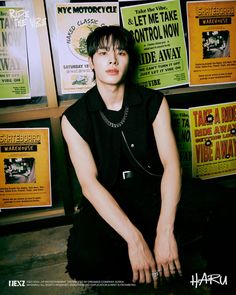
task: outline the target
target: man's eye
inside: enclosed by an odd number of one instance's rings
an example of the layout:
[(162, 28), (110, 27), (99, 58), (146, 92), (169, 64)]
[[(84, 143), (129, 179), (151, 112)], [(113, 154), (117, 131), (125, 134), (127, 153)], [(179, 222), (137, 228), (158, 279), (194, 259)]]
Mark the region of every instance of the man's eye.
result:
[(119, 53), (119, 55), (123, 56), (127, 55), (126, 51), (122, 50), (120, 50)]
[(100, 55), (106, 55), (107, 51), (103, 50), (99, 50), (98, 53)]

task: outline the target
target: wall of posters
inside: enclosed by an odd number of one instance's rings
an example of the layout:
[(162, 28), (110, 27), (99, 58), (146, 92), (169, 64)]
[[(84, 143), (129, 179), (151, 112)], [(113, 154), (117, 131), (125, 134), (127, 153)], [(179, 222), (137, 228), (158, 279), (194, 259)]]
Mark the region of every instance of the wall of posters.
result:
[(209, 105), (200, 107), (190, 108), (190, 122), (192, 146), (192, 156), (193, 176), (204, 179), (228, 175), (235, 174), (236, 172), (236, 105), (235, 101), (230, 103), (226, 103), (215, 105)]
[(189, 110), (187, 109), (177, 109), (171, 108), (173, 109), (170, 109), (171, 114), (172, 128), (175, 136), (178, 149), (180, 158), (181, 166), (183, 170), (183, 175), (186, 176), (192, 176), (192, 157), (191, 136), (190, 131), (189, 114)]
[(58, 41), (60, 66), (62, 94), (71, 93), (85, 92), (94, 85), (93, 72), (89, 67), (87, 59), (88, 59), (86, 48), (86, 39), (89, 33), (99, 26), (104, 25), (119, 25), (119, 14), (118, 3), (107, 2), (105, 3), (98, 2), (96, 3), (87, 3), (65, 4), (57, 4), (56, 9), (57, 19)]
[(25, 27), (24, 18), (25, 12), (23, 8), (12, 8), (0, 7), (0, 58), (0, 99), (9, 99), (30, 98), (30, 89), (29, 82), (28, 65)]
[(135, 79), (135, 82), (146, 87), (154, 89), (168, 88), (169, 87), (188, 83), (188, 73), (186, 49), (184, 37), (181, 13), (179, 1), (164, 1), (152, 3), (136, 5), (125, 7), (121, 7), (121, 14), (123, 26), (127, 29), (132, 32), (136, 42), (136, 46), (138, 54), (138, 67)]
[(198, 85), (228, 83), (236, 82), (236, 10), (236, 1), (192, 1), (187, 3), (188, 28), (189, 42), (189, 58), (190, 86)]
[(50, 164), (49, 128), (22, 128), (20, 129), (0, 129), (0, 208), (38, 207), (51, 206)]

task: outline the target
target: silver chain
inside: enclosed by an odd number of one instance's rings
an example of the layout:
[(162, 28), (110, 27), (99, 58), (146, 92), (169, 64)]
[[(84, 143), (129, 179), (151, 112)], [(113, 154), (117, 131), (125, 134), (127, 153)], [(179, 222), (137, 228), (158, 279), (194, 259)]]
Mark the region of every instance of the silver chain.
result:
[(120, 122), (116, 123), (114, 123), (108, 120), (108, 119), (102, 111), (99, 112), (101, 116), (101, 117), (106, 124), (110, 127), (114, 128), (118, 128), (122, 126), (125, 122), (127, 118), (129, 110), (129, 108), (130, 107), (126, 106), (124, 112), (124, 114)]

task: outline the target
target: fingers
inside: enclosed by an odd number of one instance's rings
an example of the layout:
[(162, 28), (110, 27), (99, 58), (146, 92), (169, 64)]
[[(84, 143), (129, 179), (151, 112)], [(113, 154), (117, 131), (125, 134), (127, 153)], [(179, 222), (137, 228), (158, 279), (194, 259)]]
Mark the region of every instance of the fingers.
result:
[(180, 263), (179, 259), (175, 259), (175, 263), (176, 269), (179, 275), (182, 276), (181, 264)]
[(140, 270), (136, 270), (138, 271), (133, 271), (133, 282), (136, 283), (136, 282), (143, 283), (147, 282), (147, 283), (149, 282), (149, 278), (148, 273), (144, 272), (146, 271)]
[(136, 283), (138, 281), (139, 277), (139, 272), (137, 270), (133, 270), (133, 283)]
[(148, 284), (152, 282), (152, 276), (150, 270), (148, 269), (149, 270), (145, 270), (146, 283), (148, 283)]
[(170, 262), (168, 266), (170, 275), (172, 275), (172, 276), (176, 274), (176, 267), (174, 263), (175, 262)]
[(133, 270), (133, 282), (135, 283), (139, 282), (140, 283), (148, 283), (146, 284), (153, 282), (154, 286), (154, 288), (157, 288), (158, 282), (158, 280), (164, 277), (168, 279), (170, 276), (174, 276), (178, 275), (182, 276), (181, 266), (178, 258), (174, 260), (166, 263), (159, 263), (157, 264), (157, 268), (153, 265), (150, 269), (138, 270)]
[(135, 283), (139, 282), (140, 283), (148, 283), (146, 284), (153, 282), (154, 288), (157, 288), (158, 284), (162, 277), (164, 277), (167, 279), (172, 276), (173, 277), (177, 275), (182, 276), (181, 266), (178, 258), (174, 260), (166, 263), (158, 263), (156, 268), (156, 265), (151, 265), (153, 266), (149, 268), (151, 269), (137, 270), (133, 270), (133, 282)]
[(165, 276), (163, 277), (169, 278), (170, 276), (174, 276), (178, 274), (178, 275), (182, 276), (182, 274), (181, 267), (179, 259), (175, 259), (175, 260), (168, 262), (164, 264), (165, 263), (160, 264), (160, 263), (157, 264), (158, 268), (158, 272), (160, 277)]
[(158, 285), (158, 279), (153, 279), (153, 283), (154, 289), (157, 289)]
[(159, 277), (158, 270), (157, 272), (156, 267), (152, 267), (152, 269), (140, 270), (134, 271), (133, 269), (133, 283), (138, 283), (136, 282), (142, 283), (146, 283), (148, 284), (152, 282), (154, 283), (154, 287), (157, 287), (158, 275)]
[(133, 271), (133, 282), (136, 283), (136, 282), (143, 283), (150, 283), (152, 282), (152, 278), (150, 270), (141, 270), (137, 271)]
[(136, 283), (146, 283), (148, 284), (152, 282), (155, 289), (158, 287), (159, 281), (164, 276), (167, 280), (170, 276), (174, 276), (177, 274), (182, 275), (180, 264), (179, 260), (175, 260), (174, 262), (171, 262), (164, 265), (159, 264), (156, 270), (156, 267), (154, 267), (150, 270), (141, 270), (133, 271), (133, 282)]
[(139, 273), (139, 283), (145, 283), (145, 274), (143, 270), (140, 270)]
[(162, 265), (164, 275), (167, 279), (170, 275), (170, 273), (168, 264), (167, 263)]
[(151, 274), (153, 282), (154, 289), (156, 289), (158, 285), (159, 274), (157, 270), (156, 271), (156, 267), (152, 267)]

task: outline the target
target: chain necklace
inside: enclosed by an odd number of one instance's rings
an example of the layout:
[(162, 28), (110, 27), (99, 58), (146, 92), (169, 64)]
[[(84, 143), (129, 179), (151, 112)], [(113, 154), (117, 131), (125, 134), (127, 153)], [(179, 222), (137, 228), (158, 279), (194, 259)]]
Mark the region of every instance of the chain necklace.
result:
[(124, 114), (120, 122), (116, 123), (111, 122), (105, 115), (102, 111), (99, 112), (101, 116), (101, 117), (106, 124), (110, 127), (114, 128), (118, 128), (122, 126), (125, 122), (127, 118), (129, 110), (129, 108), (130, 107), (126, 106), (124, 112)]

